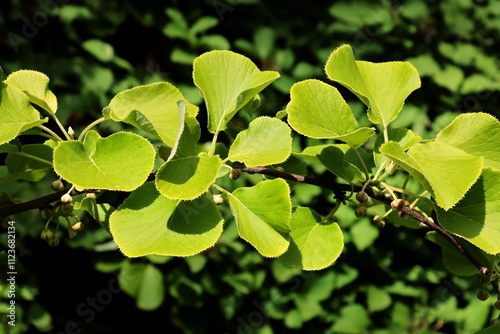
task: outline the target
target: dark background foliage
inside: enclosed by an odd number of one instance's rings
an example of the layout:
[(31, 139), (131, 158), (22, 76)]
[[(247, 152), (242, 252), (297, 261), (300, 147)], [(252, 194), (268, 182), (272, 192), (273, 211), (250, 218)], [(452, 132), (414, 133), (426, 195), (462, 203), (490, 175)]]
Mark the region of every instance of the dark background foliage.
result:
[[(287, 105), (291, 84), (307, 78), (327, 79), (322, 69), (331, 51), (346, 42), (352, 45), (357, 59), (377, 62), (407, 60), (413, 63), (422, 77), (422, 87), (410, 96), (395, 126), (407, 127), (425, 138), (430, 138), (460, 113), (482, 111), (498, 116), (500, 77), (498, 70), (498, 47), (500, 24), (500, 3), (493, 1), (327, 1), (307, 2), (250, 0), (188, 1), (5, 0), (0, 2), (0, 64), (5, 76), (21, 68), (43, 71), (51, 78), (51, 88), (59, 100), (58, 116), (65, 126), (71, 126), (77, 133), (97, 117), (115, 93), (131, 87), (157, 81), (168, 81), (179, 87), (190, 101), (200, 106), (200, 124), (205, 122), (204, 105), (192, 82), (192, 61), (196, 56), (213, 49), (230, 49), (251, 58), (260, 68), (278, 70), (282, 77), (263, 92), (260, 113), (273, 115)], [(16, 327), (4, 326), (6, 299), (5, 276), (0, 283), (2, 329), (11, 333), (101, 333), (144, 332), (201, 333), (470, 333), (485, 326), (494, 315), (491, 304), (477, 301), (478, 277), (455, 277), (446, 272), (441, 262), (440, 249), (424, 239), (425, 232), (391, 225), (379, 231), (367, 218), (357, 219), (350, 208), (344, 208), (338, 214), (345, 237), (345, 251), (331, 268), (317, 272), (304, 272), (284, 267), (274, 259), (263, 259), (249, 245), (237, 238), (234, 222), (228, 219), (220, 243), (202, 254), (185, 259), (150, 256), (138, 259), (125, 259), (116, 248), (109, 235), (87, 216), (81, 217), (88, 227), (74, 239), (62, 235), (59, 247), (49, 248), (39, 237), (44, 224), (37, 210), (10, 217), (16, 222), (17, 241)], [(293, 194), (294, 205), (308, 205), (321, 213), (327, 213), (333, 202), (331, 194), (311, 186), (297, 185)], [(50, 193), (50, 182), (57, 178), (53, 174), (36, 184), (16, 182), (0, 187), (25, 201)], [(144, 295), (160, 301), (151, 310), (140, 303), (138, 293), (130, 293), (127, 278), (147, 267), (161, 271), (162, 284), (152, 284), (145, 276), (132, 283), (141, 286)], [(339, 87), (363, 124), (364, 106), (345, 90)], [(116, 205), (127, 195), (109, 194), (100, 198)], [(104, 134), (120, 130), (121, 126), (103, 124), (99, 129)], [(227, 189), (253, 182), (251, 176), (233, 184), (228, 180)], [(310, 140), (295, 145), (315, 143)], [(7, 263), (3, 253), (1, 265)]]

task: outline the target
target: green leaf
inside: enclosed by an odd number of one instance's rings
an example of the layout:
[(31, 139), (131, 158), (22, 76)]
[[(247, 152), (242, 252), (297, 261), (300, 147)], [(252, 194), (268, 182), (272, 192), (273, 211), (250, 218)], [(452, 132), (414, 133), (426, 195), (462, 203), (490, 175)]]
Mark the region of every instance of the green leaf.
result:
[(281, 163), (287, 159), (291, 153), (292, 143), (291, 130), (287, 125), (278, 119), (267, 117), (259, 117), (251, 122), (248, 129), (240, 132), (231, 146), (228, 155), (228, 160), (243, 162), (246, 166), (251, 167), (262, 165), (269, 165)]
[(30, 98), (15, 86), (1, 83), (0, 100), (0, 144), (6, 143), (18, 136), (22, 132), (46, 122), (47, 119), (40, 120), (40, 114), (30, 103)]
[(122, 266), (119, 277), (120, 286), (123, 290), (136, 299), (136, 304), (139, 309), (149, 311), (157, 309), (163, 302), (165, 296), (163, 278), (161, 271), (151, 264), (137, 263), (131, 263), (129, 262)]
[(221, 160), (218, 155), (209, 157), (207, 153), (203, 152), (197, 156), (193, 156), (174, 158), (164, 164), (158, 171), (156, 179), (157, 188), (161, 194), (171, 199), (177, 199), (190, 200), (195, 198), (206, 192), (209, 187), (215, 180), (222, 164)]
[(114, 59), (114, 50), (112, 45), (101, 40), (97, 39), (90, 39), (83, 42), (82, 45), (83, 49), (84, 49), (99, 60), (103, 62), (108, 62)]
[(318, 270), (323, 269), (331, 265), (338, 257), (341, 253), (344, 245), (342, 232), (338, 224), (334, 223), (323, 223), (321, 217), (311, 209), (302, 207), (297, 207), (291, 218), (290, 246), (286, 252), (279, 259), (283, 264), (305, 270)]
[(465, 194), (469, 188), (473, 185), (481, 173), (483, 162), (483, 158), (474, 156), (452, 146), (439, 142), (431, 142), (413, 145), (406, 153), (398, 143), (394, 142), (383, 143), (379, 151), (394, 161), (419, 181), (424, 188), (432, 193), (438, 205), (443, 209), (447, 210), (454, 206)]
[(366, 333), (368, 329), (370, 323), (370, 319), (367, 312), (363, 306), (358, 304), (352, 304), (342, 307), (341, 312), (340, 319), (337, 320), (332, 327), (332, 330), (337, 333), (350, 333), (354, 334), (359, 333)]
[(487, 253), (492, 254), (500, 253), (500, 171), (490, 168), (485, 168), (481, 176), (468, 192), (462, 200), (455, 205), (452, 209), (447, 211), (437, 208), (437, 215), (439, 223), (448, 231), (457, 235), (465, 239)]
[(283, 179), (276, 179), (272, 180), (265, 180), (252, 187), (238, 188), (232, 193), (227, 194), (230, 205), (237, 224), (239, 235), (245, 240), (254, 246), (260, 254), (266, 257), (276, 257), (284, 253), (287, 249), (289, 245), (288, 237), (291, 212), (291, 203), (288, 184)]
[(341, 149), (342, 145), (338, 145), (330, 144), (332, 145), (325, 146), (317, 156), (322, 164), (329, 169), (332, 173), (346, 181), (350, 183), (356, 183), (365, 180), (365, 175), (358, 167), (351, 163), (345, 160), (345, 151)]
[(207, 16), (203, 16), (198, 19), (189, 29), (190, 34), (194, 36), (200, 33), (204, 32), (209, 29), (216, 26), (219, 22), (215, 17)]
[[(398, 143), (405, 150), (420, 142), (422, 138), (421, 136), (416, 136), (413, 131), (403, 128), (390, 128), (387, 132), (388, 137), (390, 141), (394, 141)], [(374, 161), (378, 169), (387, 159), (380, 153), (379, 148), (381, 145), (385, 143), (384, 134), (380, 133), (376, 135), (374, 147), (375, 147), (373, 153)]]
[(349, 106), (345, 101), (336, 88), (315, 79), (309, 79), (293, 85), (290, 92), (291, 100), (286, 109), (288, 116), (288, 121), (291, 127), (300, 134), (313, 138), (322, 139), (328, 138), (341, 140), (353, 146), (359, 146), (365, 143), (374, 133), (374, 128), (360, 128)]
[(147, 140), (137, 134), (121, 132), (115, 133), (103, 139), (94, 131), (88, 131), (84, 143), (75, 140), (62, 142), (54, 149), (54, 169), (56, 173), (79, 189), (101, 189), (125, 191), (132, 191), (145, 182), (153, 167), (155, 156), (155, 150)]
[(374, 312), (383, 310), (390, 306), (392, 299), (389, 293), (388, 293), (383, 289), (373, 286), (369, 286), (367, 292), (367, 304), (369, 312)]
[(57, 100), (53, 92), (48, 89), (50, 80), (48, 76), (40, 72), (32, 70), (20, 70), (10, 74), (4, 82), (8, 84), (16, 87), (25, 93), (29, 98), (32, 103), (37, 105), (52, 115), (56, 113), (58, 105)]
[(29, 154), (30, 157), (14, 152), (8, 154), (5, 160), (5, 165), (7, 166), (11, 180), (16, 179), (20, 179), (30, 181), (39, 181), (52, 169), (52, 165), (37, 159), (41, 159), (50, 163), (52, 162), (53, 149), (50, 146), (42, 144), (27, 144), (22, 147), (21, 154)]
[(460, 115), (450, 124), (436, 135), (436, 141), (458, 148), (472, 155), (484, 157), (484, 167), (491, 167), (500, 170), (500, 122), (494, 117), (487, 113), (468, 113)]
[[(181, 92), (175, 87), (169, 83), (162, 82), (146, 85), (132, 88), (121, 92), (114, 96), (105, 110), (103, 110), (105, 117), (130, 124), (137, 128), (142, 130), (155, 137), (160, 139), (169, 146), (173, 147), (182, 124), (177, 102), (181, 100), (186, 101)], [(186, 102), (186, 117), (192, 118), (196, 117), (198, 110), (196, 106)]]
[(111, 234), (109, 227), (109, 218), (114, 209), (112, 206), (106, 203), (96, 203), (96, 199), (86, 197), (80, 201), (74, 202), (74, 210), (82, 210), (88, 212), (94, 219), (97, 222), (109, 233)]
[(420, 87), (420, 79), (417, 71), (409, 62), (395, 62), (375, 63), (355, 60), (352, 49), (349, 45), (343, 45), (332, 52), (325, 66), (325, 70), (329, 79), (340, 83), (347, 88), (359, 98), (363, 103), (369, 107), (368, 116), (371, 122), (375, 124), (382, 124), (384, 128), (397, 117), (403, 106), (405, 100), (411, 92)]
[(208, 128), (211, 133), (217, 133), (225, 129), (227, 123), (235, 114), (239, 110), (250, 101), (262, 90), (279, 77), (279, 73), (274, 71), (260, 71), (254, 63), (249, 59), (239, 54), (229, 51), (220, 51), (210, 51), (196, 58), (193, 64), (193, 76), (195, 85), (200, 89), (205, 101), (208, 113)]
[(215, 204), (206, 197), (202, 196), (192, 201), (184, 201), (168, 199), (159, 193), (152, 182), (147, 182), (131, 194), (112, 214), (110, 218), (110, 229), (114, 239), (121, 251), (128, 257), (137, 257), (152, 254), (168, 256), (189, 256), (194, 255), (214, 245), (222, 233), (223, 220)]
[(379, 229), (375, 227), (373, 223), (372, 223), (367, 219), (363, 219), (358, 221), (352, 226), (350, 231), (351, 233), (352, 241), (356, 247), (359, 252), (361, 252), (372, 245), (379, 235)]

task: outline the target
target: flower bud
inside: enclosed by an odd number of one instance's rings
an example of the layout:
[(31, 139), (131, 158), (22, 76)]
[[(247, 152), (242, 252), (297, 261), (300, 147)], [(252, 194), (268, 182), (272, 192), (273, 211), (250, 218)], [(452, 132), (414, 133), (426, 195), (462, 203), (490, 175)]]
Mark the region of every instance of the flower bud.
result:
[(51, 230), (47, 229), (46, 229), (44, 230), (43, 230), (40, 236), (41, 239), (45, 241), (46, 241), (50, 240), (53, 236), (53, 234)]
[(63, 203), (71, 203), (72, 201), (72, 196), (68, 194), (64, 194), (63, 197), (62, 195), (60, 201)]
[(54, 236), (55, 237), (50, 238), (47, 242), (49, 246), (50, 247), (54, 247), (58, 246), (60, 241), (59, 240), (58, 238)]
[(64, 185), (61, 180), (56, 180), (51, 183), (51, 188), (55, 191), (60, 191), (64, 189)]

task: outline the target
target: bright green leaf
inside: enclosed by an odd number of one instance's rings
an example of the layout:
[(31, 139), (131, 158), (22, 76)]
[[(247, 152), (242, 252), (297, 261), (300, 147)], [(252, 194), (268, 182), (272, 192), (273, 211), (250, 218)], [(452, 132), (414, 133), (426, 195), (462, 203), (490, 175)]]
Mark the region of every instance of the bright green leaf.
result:
[(291, 89), (291, 100), (286, 109), (288, 116), (288, 122), (294, 130), (301, 134), (312, 138), (323, 139), (328, 138), (341, 140), (353, 146), (359, 146), (365, 143), (374, 133), (374, 128), (359, 128), (358, 124), (349, 106), (345, 101), (336, 88), (315, 79), (310, 79), (294, 84)]
[(359, 181), (365, 180), (365, 175), (359, 168), (352, 164), (344, 160), (345, 156), (345, 152), (339, 147), (341, 146), (332, 144), (323, 148), (317, 156), (322, 164), (329, 169), (332, 173), (346, 181), (350, 183), (356, 183)]
[(446, 230), (459, 236), (465, 239), (487, 253), (492, 254), (500, 253), (500, 171), (490, 168), (485, 168), (481, 176), (468, 192), (462, 200), (455, 205), (452, 209), (447, 211), (437, 208), (438, 221)]
[(484, 167), (491, 167), (500, 170), (500, 122), (494, 117), (485, 113), (467, 113), (459, 116), (450, 124), (436, 135), (436, 141), (458, 148), (472, 155), (484, 157)]
[(14, 86), (1, 83), (0, 100), (0, 145), (8, 142), (18, 136), (18, 134), (31, 128), (41, 124), (47, 121), (48, 119), (40, 120), (40, 114), (30, 103), (30, 99), (20, 90)]
[(16, 87), (25, 93), (29, 98), (31, 102), (39, 106), (52, 115), (56, 113), (58, 105), (57, 100), (53, 92), (49, 90), (49, 77), (43, 73), (32, 70), (20, 70), (10, 74), (4, 82), (8, 84)]
[(382, 124), (384, 128), (397, 117), (403, 106), (405, 100), (411, 92), (420, 87), (420, 80), (417, 70), (408, 62), (396, 62), (374, 63), (363, 61), (356, 61), (352, 49), (349, 45), (343, 45), (332, 52), (325, 66), (325, 71), (330, 79), (340, 83), (356, 95), (363, 103), (369, 107), (368, 116), (371, 122), (375, 124)]
[(438, 206), (446, 210), (450, 209), (464, 196), (467, 191), (475, 182), (481, 173), (483, 162), (482, 157), (476, 157), (452, 146), (447, 145), (440, 142), (431, 142), (413, 145), (406, 153), (397, 142), (389, 142), (384, 144), (380, 148), (380, 152), (387, 156), (394, 161), (419, 181), (422, 186), (433, 194)]
[(279, 77), (278, 73), (274, 71), (260, 71), (254, 63), (249, 59), (239, 54), (229, 51), (222, 51), (210, 51), (196, 58), (193, 64), (193, 76), (195, 85), (200, 89), (206, 103), (208, 114), (208, 128), (211, 133), (216, 133), (225, 129), (227, 123), (235, 114), (239, 110), (250, 101), (262, 90)]
[(148, 182), (133, 192), (112, 214), (110, 218), (110, 229), (114, 239), (121, 251), (128, 257), (137, 257), (152, 254), (171, 256), (189, 256), (194, 255), (214, 245), (222, 233), (223, 220), (215, 204), (206, 197), (202, 196), (192, 201), (184, 201), (168, 199), (160, 194), (155, 188), (154, 183)]
[(240, 132), (231, 146), (229, 150), (228, 159), (245, 163), (246, 166), (251, 167), (262, 165), (269, 165), (281, 163), (287, 159), (291, 153), (292, 143), (291, 130), (287, 125), (278, 119), (267, 117), (259, 117), (251, 122), (248, 129)]
[[(105, 117), (130, 124), (137, 128), (142, 130), (155, 137), (160, 139), (171, 148), (177, 139), (178, 134), (182, 124), (177, 101), (187, 101), (180, 91), (168, 82), (160, 82), (128, 89), (115, 95), (103, 112)], [(186, 117), (194, 118), (199, 110), (196, 106), (186, 102)]]
[(284, 253), (287, 249), (289, 245), (288, 237), (291, 212), (291, 203), (288, 184), (283, 179), (275, 179), (273, 180), (265, 180), (252, 187), (238, 188), (232, 194), (228, 193), (228, 197), (231, 208), (236, 220), (239, 234), (245, 240), (254, 246), (261, 255), (268, 257), (276, 257)]
[(193, 156), (178, 158), (175, 157), (163, 165), (158, 171), (156, 179), (157, 188), (161, 194), (171, 199), (177, 199), (190, 200), (195, 198), (206, 192), (209, 187), (215, 180), (222, 164), (221, 160), (218, 155), (210, 157), (204, 152), (197, 156)]
[(90, 138), (84, 144), (75, 140), (62, 142), (54, 149), (54, 169), (57, 174), (80, 189), (101, 189), (125, 191), (132, 191), (145, 182), (153, 167), (155, 155), (155, 150), (147, 140), (140, 136), (132, 133), (118, 132), (106, 138), (95, 139), (96, 131), (91, 131), (86, 135)]
[(290, 237), (291, 241), (288, 250), (278, 259), (283, 263), (288, 266), (300, 268), (306, 270), (318, 270), (323, 269), (331, 265), (338, 257), (342, 251), (344, 245), (342, 232), (338, 224), (334, 223), (324, 223), (319, 215), (309, 208), (297, 207), (292, 216)]

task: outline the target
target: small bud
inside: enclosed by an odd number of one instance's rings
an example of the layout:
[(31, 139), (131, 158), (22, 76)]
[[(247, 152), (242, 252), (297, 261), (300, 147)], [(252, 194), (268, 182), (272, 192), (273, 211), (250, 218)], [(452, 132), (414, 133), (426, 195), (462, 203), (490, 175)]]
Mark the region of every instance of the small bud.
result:
[(96, 199), (96, 197), (95, 193), (86, 193), (85, 197), (87, 198)]
[(385, 222), (380, 215), (375, 215), (373, 219), (374, 224), (379, 228), (381, 228), (385, 227)]
[(355, 213), (356, 217), (360, 217), (365, 215), (367, 211), (367, 208), (363, 206), (357, 206), (355, 209)]
[(77, 231), (71, 228), (68, 228), (68, 234), (70, 239), (74, 238), (77, 234)]
[(369, 197), (368, 194), (365, 193), (367, 192), (361, 191), (356, 194), (356, 198), (360, 203), (368, 201)]
[(213, 200), (215, 204), (219, 205), (223, 203), (224, 201), (224, 200), (221, 194), (214, 194), (213, 196)]
[(497, 300), (495, 303), (495, 308), (498, 310), (500, 310), (500, 300)]
[(46, 229), (44, 230), (43, 230), (40, 236), (41, 239), (45, 241), (46, 241), (50, 240), (53, 236), (53, 234), (51, 230), (47, 229)]
[(230, 173), (230, 178), (233, 180), (238, 180), (242, 173), (243, 172), (239, 169), (233, 168)]
[(62, 195), (60, 201), (63, 203), (71, 203), (72, 201), (72, 196), (68, 194), (64, 194), (63, 197)]
[(64, 189), (64, 185), (61, 180), (56, 180), (51, 183), (51, 188), (55, 191), (60, 191)]
[(82, 231), (85, 227), (85, 225), (81, 222), (80, 221), (76, 222), (76, 223), (72, 225), (72, 229), (76, 231)]
[(404, 199), (396, 199), (391, 202), (391, 208), (394, 210), (399, 210), (406, 206), (408, 206), (411, 204), (407, 201), (402, 200)]
[(481, 289), (477, 294), (477, 298), (482, 301), (484, 301), (488, 299), (489, 297), (489, 293), (485, 289)]
[(74, 137), (74, 131), (71, 126), (70, 128), (69, 126), (68, 130), (68, 134), (71, 139), (75, 138)]
[(47, 242), (49, 246), (50, 247), (54, 247), (58, 246), (60, 241), (59, 240), (58, 238), (54, 236), (55, 237), (50, 238)]

